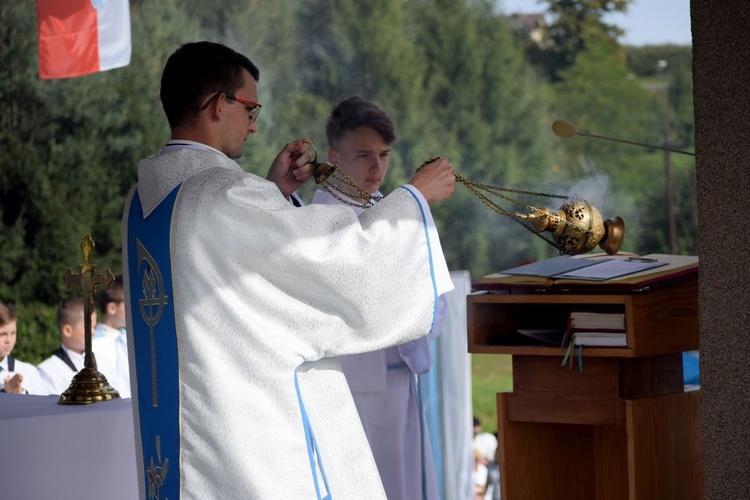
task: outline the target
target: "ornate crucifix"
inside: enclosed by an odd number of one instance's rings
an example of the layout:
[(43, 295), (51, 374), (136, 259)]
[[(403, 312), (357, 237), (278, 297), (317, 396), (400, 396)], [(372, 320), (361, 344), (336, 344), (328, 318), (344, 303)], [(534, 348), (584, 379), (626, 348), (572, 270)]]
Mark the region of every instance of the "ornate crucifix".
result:
[(119, 393), (110, 386), (103, 375), (98, 372), (92, 349), (91, 319), (93, 310), (93, 295), (98, 289), (105, 290), (110, 287), (114, 280), (114, 277), (109, 269), (105, 269), (103, 273), (97, 273), (96, 267), (92, 262), (92, 254), (95, 245), (90, 235), (86, 235), (80, 244), (84, 257), (83, 265), (79, 266), (79, 274), (74, 274), (70, 267), (66, 269), (63, 277), (63, 281), (68, 289), (74, 289), (80, 292), (83, 298), (84, 306), (85, 356), (83, 369), (75, 375), (70, 386), (60, 397), (59, 404), (83, 404), (119, 398)]

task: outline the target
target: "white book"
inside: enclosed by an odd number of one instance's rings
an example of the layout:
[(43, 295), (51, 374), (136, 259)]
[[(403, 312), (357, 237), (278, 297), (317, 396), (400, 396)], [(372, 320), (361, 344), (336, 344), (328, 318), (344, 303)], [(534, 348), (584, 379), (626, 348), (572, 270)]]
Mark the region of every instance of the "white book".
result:
[(584, 332), (575, 332), (572, 337), (573, 345), (594, 346), (619, 346), (623, 347), (627, 346), (627, 338), (625, 333), (609, 332), (586, 331)]
[(593, 329), (616, 330), (625, 331), (625, 313), (602, 313), (579, 311), (574, 311), (570, 313), (571, 329)]

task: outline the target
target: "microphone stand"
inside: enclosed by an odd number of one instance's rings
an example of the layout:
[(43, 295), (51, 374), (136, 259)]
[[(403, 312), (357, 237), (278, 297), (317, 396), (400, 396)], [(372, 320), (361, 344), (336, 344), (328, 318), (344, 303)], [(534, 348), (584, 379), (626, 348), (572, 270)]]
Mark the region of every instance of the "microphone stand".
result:
[(560, 137), (565, 138), (571, 138), (576, 136), (576, 135), (601, 139), (649, 148), (663, 150), (682, 154), (686, 155), (695, 156), (695, 153), (666, 147), (647, 144), (634, 141), (603, 136), (579, 131), (574, 123), (566, 120), (560, 119), (553, 122), (552, 127), (554, 133)]

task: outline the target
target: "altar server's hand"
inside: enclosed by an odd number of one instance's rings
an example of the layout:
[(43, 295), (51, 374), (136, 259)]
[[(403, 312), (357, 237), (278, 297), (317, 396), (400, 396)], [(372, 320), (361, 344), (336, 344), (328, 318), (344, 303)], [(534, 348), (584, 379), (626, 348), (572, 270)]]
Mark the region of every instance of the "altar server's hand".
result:
[(7, 393), (20, 394), (25, 393), (22, 387), (23, 375), (17, 372), (13, 377), (7, 376), (4, 380), (4, 391)]
[(289, 198), (291, 194), (312, 176), (315, 167), (310, 162), (314, 156), (309, 149), (309, 139), (300, 139), (285, 146), (277, 156), (273, 162), (270, 168), (266, 179), (275, 183), (283, 194), (285, 198)]
[(456, 179), (453, 167), (448, 159), (444, 158), (439, 158), (421, 167), (414, 175), (409, 183), (420, 191), (428, 203), (434, 203), (448, 198), (454, 193)]

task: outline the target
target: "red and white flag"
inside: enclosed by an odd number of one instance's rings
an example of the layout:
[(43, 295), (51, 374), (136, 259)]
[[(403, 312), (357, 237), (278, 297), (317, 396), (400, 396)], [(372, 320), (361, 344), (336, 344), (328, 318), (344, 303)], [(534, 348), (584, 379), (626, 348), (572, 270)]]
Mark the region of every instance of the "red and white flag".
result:
[(43, 79), (53, 79), (75, 77), (129, 65), (131, 54), (130, 14), (128, 0), (36, 0), (39, 36), (39, 76)]

